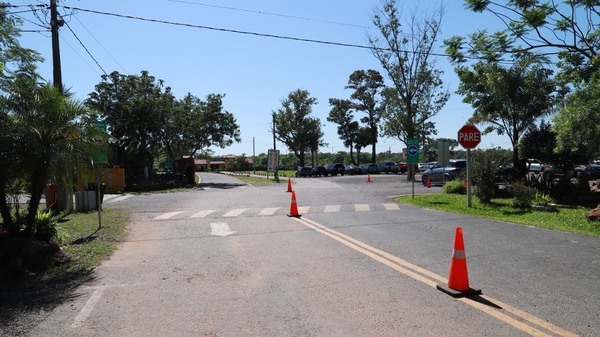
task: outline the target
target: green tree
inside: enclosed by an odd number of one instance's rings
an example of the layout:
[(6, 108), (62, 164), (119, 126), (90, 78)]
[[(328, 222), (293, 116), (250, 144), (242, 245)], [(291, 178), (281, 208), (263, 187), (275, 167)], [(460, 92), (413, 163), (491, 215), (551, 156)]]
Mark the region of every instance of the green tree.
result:
[(525, 168), (523, 163), (520, 159), (518, 144), (520, 138), (526, 130), (533, 126), (537, 120), (552, 113), (560, 98), (557, 82), (552, 78), (553, 71), (544, 67), (533, 58), (518, 58), (510, 68), (505, 68), (499, 64), (482, 61), (475, 63), (471, 68), (464, 66), (455, 69), (461, 82), (456, 92), (464, 96), (463, 102), (471, 104), (475, 110), (473, 116), (469, 119), (471, 123), (488, 125), (483, 133), (497, 132), (499, 134), (506, 134), (511, 141), (513, 152), (513, 164), (516, 170), (517, 178), (525, 174)]
[(534, 0), (528, 1), (513, 1), (465, 0), (466, 7), (476, 13), (488, 12), (497, 17), (499, 21), (505, 25), (506, 29), (491, 34), (484, 30), (471, 34), (468, 41), (463, 37), (455, 36), (445, 42), (449, 53), (455, 61), (464, 62), (469, 57), (480, 57), (492, 62), (500, 61), (508, 55), (517, 56), (526, 53), (536, 53), (540, 55), (557, 55), (559, 60), (558, 65), (562, 70), (561, 78), (571, 83), (582, 81), (587, 82), (598, 70), (597, 58), (600, 47), (600, 23), (597, 19), (600, 8), (600, 4), (596, 1), (567, 0), (558, 2)]
[[(29, 77), (16, 79), (10, 95), (3, 100), (3, 105), (11, 114), (15, 121), (17, 134), (14, 145), (16, 146), (18, 167), (26, 177), (28, 184), (27, 190), (31, 198), (28, 205), (25, 232), (32, 234), (35, 219), (44, 187), (51, 181), (57, 182), (68, 186), (74, 170), (86, 168), (91, 169), (91, 156), (90, 149), (93, 145), (93, 137), (100, 132), (91, 125), (92, 118), (82, 104), (59, 92), (57, 88), (49, 84), (39, 85)], [(11, 230), (18, 230), (14, 226)]]
[(600, 155), (600, 110), (600, 76), (595, 76), (589, 84), (581, 84), (573, 94), (569, 95), (566, 99), (565, 105), (561, 108), (558, 114), (554, 116), (554, 124), (553, 129), (556, 134), (557, 153), (569, 153), (573, 156), (585, 160), (597, 159)]
[(364, 123), (369, 127), (370, 132), (370, 143), (372, 147), (371, 161), (376, 164), (376, 146), (378, 135), (378, 125), (380, 121), (383, 108), (380, 101), (380, 92), (384, 85), (383, 77), (378, 71), (370, 69), (368, 70), (359, 70), (355, 71), (350, 75), (347, 88), (355, 90), (351, 96), (353, 107), (358, 111), (364, 112), (368, 115), (360, 119)]
[(221, 148), (231, 145), (234, 141), (239, 142), (240, 138), (239, 127), (234, 116), (223, 108), (223, 101), (224, 95), (218, 94), (209, 94), (204, 101), (189, 93), (184, 98), (175, 102), (173, 108), (163, 110), (171, 112), (163, 115), (164, 120), (158, 134), (160, 142), (171, 161), (175, 163), (186, 154), (192, 156), (199, 151), (212, 146), (217, 146)]
[(361, 157), (360, 155), (361, 149), (362, 149), (367, 146), (371, 145), (371, 141), (372, 139), (371, 137), (372, 133), (369, 127), (364, 127), (364, 126), (359, 128), (356, 142), (357, 158), (357, 165), (360, 165), (361, 161)]
[(351, 161), (354, 165), (356, 163), (353, 152), (358, 135), (359, 125), (357, 121), (354, 121), (353, 110), (353, 103), (349, 100), (330, 98), (329, 101), (331, 108), (327, 121), (338, 124), (337, 131), (340, 138), (345, 146), (349, 147)]
[(288, 148), (298, 158), (299, 166), (305, 166), (305, 156), (306, 152), (314, 148), (316, 144), (322, 142), (322, 138), (321, 125), (319, 119), (309, 116), (312, 112), (312, 106), (317, 103), (317, 99), (310, 96), (309, 91), (298, 89), (289, 94), (286, 99), (282, 101), (282, 107), (273, 112), (274, 124), (274, 129), (276, 138), (285, 144)]
[(149, 179), (149, 160), (151, 147), (155, 147), (159, 141), (159, 135), (165, 116), (172, 111), (173, 96), (169, 87), (164, 87), (163, 80), (157, 80), (146, 71), (142, 71), (140, 75), (124, 75), (115, 71), (108, 75), (103, 75), (100, 83), (95, 86), (95, 91), (89, 94), (86, 104), (103, 114), (108, 126), (110, 134), (116, 139), (119, 145), (125, 145), (132, 153), (137, 153), (141, 156), (144, 178)]
[(552, 129), (552, 125), (548, 122), (542, 121), (539, 126), (535, 124), (525, 132), (519, 143), (519, 153), (525, 158), (534, 158), (538, 159), (543, 163), (549, 163), (554, 162), (556, 143), (556, 135)]
[[(385, 108), (382, 115), (384, 135), (397, 138), (406, 144), (407, 140), (411, 138), (425, 138), (431, 134), (435, 134), (435, 126), (431, 119), (442, 109), (449, 97), (449, 93), (443, 87), (441, 76), (443, 72), (435, 67), (435, 58), (434, 47), (438, 40), (443, 12), (442, 8), (431, 15), (421, 18), (415, 11), (406, 22), (406, 32), (402, 23), (401, 13), (396, 0), (386, 0), (382, 2), (383, 8), (379, 9), (373, 17), (373, 23), (379, 29), (380, 37), (370, 36), (369, 41), (372, 53), (381, 64), (393, 86), (382, 90)], [(413, 181), (415, 172), (411, 164), (406, 178)]]

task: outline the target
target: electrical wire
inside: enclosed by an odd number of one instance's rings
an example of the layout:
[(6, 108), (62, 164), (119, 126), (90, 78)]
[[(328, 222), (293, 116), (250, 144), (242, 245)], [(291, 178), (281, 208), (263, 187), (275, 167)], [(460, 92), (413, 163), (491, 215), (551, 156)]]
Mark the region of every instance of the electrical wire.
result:
[(284, 14), (274, 13), (240, 8), (208, 4), (189, 1), (177, 0), (166, 0), (172, 2), (200, 6), (237, 11), (250, 13), (263, 15), (280, 17), (284, 18), (288, 18), (305, 21), (310, 21), (338, 25), (358, 28), (365, 29), (375, 29), (372, 27), (370, 27), (347, 23), (315, 19)]
[(79, 38), (71, 28), (69, 24), (65, 21), (65, 25), (71, 32), (90, 57), (102, 71), (105, 75), (107, 75), (106, 71), (103, 68), (98, 62), (88, 49)]

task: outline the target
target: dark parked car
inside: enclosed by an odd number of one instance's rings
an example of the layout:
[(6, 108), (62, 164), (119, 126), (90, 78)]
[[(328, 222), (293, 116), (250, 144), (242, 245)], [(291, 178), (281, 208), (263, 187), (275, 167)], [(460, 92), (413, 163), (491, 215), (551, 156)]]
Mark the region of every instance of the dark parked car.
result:
[(396, 163), (387, 161), (388, 162), (381, 162), (379, 165), (379, 171), (382, 172), (386, 173), (386, 174), (391, 172), (394, 173), (399, 173), (400, 169), (400, 165)]
[(352, 165), (347, 165), (345, 168), (345, 173), (349, 175), (356, 175), (363, 174), (363, 170), (360, 166)]
[(297, 169), (296, 174), (295, 172), (296, 177), (310, 177), (312, 176), (312, 172), (311, 168), (307, 167), (303, 167), (299, 166)]
[(422, 174), (422, 181), (423, 185), (427, 185), (428, 178), (432, 184), (443, 184), (443, 182), (455, 179), (459, 179), (464, 171), (466, 173), (466, 160), (461, 159), (451, 161), (448, 165), (444, 166), (440, 164), (436, 164)]
[(336, 176), (337, 174), (344, 175), (345, 173), (345, 167), (343, 164), (339, 163), (332, 163), (334, 164), (329, 164), (327, 167), (327, 171), (329, 175)]
[(364, 164), (362, 168), (365, 173), (373, 174), (377, 174), (380, 172), (379, 167), (377, 164), (373, 163), (366, 163), (368, 164)]
[(316, 166), (312, 168), (312, 176), (327, 176), (328, 174), (328, 173), (327, 169), (323, 166)]

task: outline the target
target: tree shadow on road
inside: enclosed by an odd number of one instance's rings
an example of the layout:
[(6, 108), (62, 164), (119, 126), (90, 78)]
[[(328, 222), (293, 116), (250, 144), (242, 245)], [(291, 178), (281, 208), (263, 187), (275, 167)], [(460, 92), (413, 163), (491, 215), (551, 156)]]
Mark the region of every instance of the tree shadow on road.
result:
[(26, 335), (29, 330), (42, 320), (45, 315), (64, 302), (80, 296), (76, 291), (78, 287), (95, 280), (93, 270), (89, 270), (63, 274), (59, 276), (24, 281), (7, 283), (0, 283), (0, 335), (5, 336), (21, 336)]
[(228, 189), (237, 188), (249, 185), (245, 183), (201, 183), (195, 188), (200, 190), (207, 189)]

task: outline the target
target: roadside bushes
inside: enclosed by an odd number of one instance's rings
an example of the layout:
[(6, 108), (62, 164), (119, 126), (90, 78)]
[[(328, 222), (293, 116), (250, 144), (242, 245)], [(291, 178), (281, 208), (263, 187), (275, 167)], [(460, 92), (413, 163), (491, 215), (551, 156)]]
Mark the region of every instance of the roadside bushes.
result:
[(444, 193), (453, 194), (464, 194), (466, 193), (466, 189), (462, 181), (458, 180), (451, 180), (447, 182), (446, 182), (443, 187), (443, 191)]
[(472, 175), (472, 180), (474, 183), (474, 195), (479, 199), (481, 203), (490, 203), (492, 198), (495, 196), (497, 187), (496, 184), (496, 172), (503, 158), (503, 157), (496, 149), (487, 149), (489, 150), (478, 151), (473, 154)]

